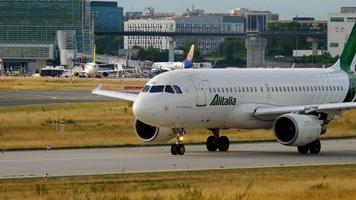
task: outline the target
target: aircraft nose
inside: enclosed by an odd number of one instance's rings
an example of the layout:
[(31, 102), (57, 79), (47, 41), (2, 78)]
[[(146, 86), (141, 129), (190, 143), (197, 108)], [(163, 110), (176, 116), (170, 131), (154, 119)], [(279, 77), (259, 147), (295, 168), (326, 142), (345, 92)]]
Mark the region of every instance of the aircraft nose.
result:
[(144, 122), (148, 123), (154, 121), (157, 113), (156, 112), (157, 109), (152, 105), (148, 105), (143, 99), (139, 98), (134, 102), (133, 107), (133, 112), (135, 116), (135, 117)]

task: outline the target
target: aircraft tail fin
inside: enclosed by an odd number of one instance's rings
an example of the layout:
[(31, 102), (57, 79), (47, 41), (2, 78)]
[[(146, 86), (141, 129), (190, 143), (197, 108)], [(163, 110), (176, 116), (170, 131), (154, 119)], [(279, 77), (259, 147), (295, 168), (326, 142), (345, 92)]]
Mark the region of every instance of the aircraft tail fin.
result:
[(333, 66), (333, 68), (338, 67), (342, 70), (346, 72), (355, 71), (355, 66), (353, 66), (353, 64), (355, 65), (356, 60), (355, 56), (356, 52), (356, 23), (355, 23), (352, 30), (350, 35), (349, 36), (347, 43), (346, 43), (343, 51), (338, 62)]
[(182, 62), (184, 63), (184, 68), (191, 68), (193, 65), (194, 53), (195, 49), (195, 45), (193, 44), (191, 47), (186, 59)]

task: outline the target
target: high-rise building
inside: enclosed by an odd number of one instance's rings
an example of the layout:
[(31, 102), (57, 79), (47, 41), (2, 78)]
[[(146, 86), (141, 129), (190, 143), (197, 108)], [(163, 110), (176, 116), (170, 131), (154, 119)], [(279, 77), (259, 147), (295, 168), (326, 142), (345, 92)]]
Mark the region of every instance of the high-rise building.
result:
[(328, 24), (328, 49), (329, 53), (333, 56), (341, 55), (342, 51), (354, 25), (356, 22), (356, 7), (342, 7), (340, 13), (329, 13)]
[[(124, 23), (124, 31), (136, 31), (159, 32), (175, 32), (176, 30), (175, 20), (167, 18), (161, 19), (142, 19), (130, 20)], [(140, 47), (147, 48), (151, 47), (158, 48), (162, 50), (168, 50), (170, 46), (171, 39), (169, 37), (155, 36), (124, 36), (124, 49), (133, 49), (135, 46)]]
[[(245, 26), (244, 25), (244, 18), (239, 16), (222, 16), (204, 15), (198, 16), (192, 15), (194, 16), (181, 17), (176, 19), (176, 28), (177, 32), (186, 32), (209, 33), (244, 33)], [(179, 36), (174, 38), (177, 48), (181, 48), (188, 43), (195, 43), (200, 52), (204, 54), (211, 53), (217, 50), (217, 49), (224, 38), (223, 37), (209, 36)]]
[(57, 31), (74, 31), (76, 44), (75, 46), (79, 52), (88, 53), (90, 54), (92, 50), (92, 37), (90, 19), (89, 0), (83, 0), (0, 0), (0, 59), (5, 60), (5, 67), (10, 67), (12, 63), (21, 63), (21, 65), (37, 66), (45, 65), (47, 60), (52, 60), (58, 55), (57, 50)]
[(119, 7), (117, 2), (109, 1), (93, 1), (90, 3), (91, 7), (91, 13), (94, 15), (95, 19), (95, 31), (98, 32), (109, 32), (122, 31), (123, 29), (123, 7)]
[(275, 13), (273, 13), (269, 11), (257, 11), (251, 10), (244, 8), (236, 8), (229, 11), (230, 15), (237, 16), (241, 16), (245, 17), (245, 27), (246, 32), (257, 32), (266, 31), (268, 28), (268, 23), (271, 21), (279, 20), (279, 15)]

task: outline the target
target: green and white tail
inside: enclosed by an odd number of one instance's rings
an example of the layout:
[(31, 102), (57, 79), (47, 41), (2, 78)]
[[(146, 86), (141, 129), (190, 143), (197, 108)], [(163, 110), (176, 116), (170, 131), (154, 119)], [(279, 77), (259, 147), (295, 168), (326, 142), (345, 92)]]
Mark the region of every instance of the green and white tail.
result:
[(340, 69), (346, 72), (346, 73), (355, 72), (356, 58), (355, 56), (356, 52), (356, 22), (355, 25), (354, 25), (350, 35), (338, 62), (333, 66), (331, 68)]

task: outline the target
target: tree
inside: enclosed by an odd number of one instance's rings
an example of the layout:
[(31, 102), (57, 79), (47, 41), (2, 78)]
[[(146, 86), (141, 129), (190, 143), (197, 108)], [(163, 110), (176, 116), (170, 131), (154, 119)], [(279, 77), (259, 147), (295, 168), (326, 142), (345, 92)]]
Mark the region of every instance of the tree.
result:
[(168, 50), (161, 50), (157, 48), (150, 47), (147, 49), (145, 49), (141, 47), (134, 47), (135, 49), (139, 49), (138, 54), (138, 59), (141, 60), (147, 60), (155, 62), (167, 62), (168, 60)]
[(237, 65), (245, 65), (246, 63), (246, 52), (245, 43), (244, 39), (240, 38), (227, 38), (220, 44), (219, 49), (219, 54), (225, 56), (224, 61), (223, 59), (222, 64)]

